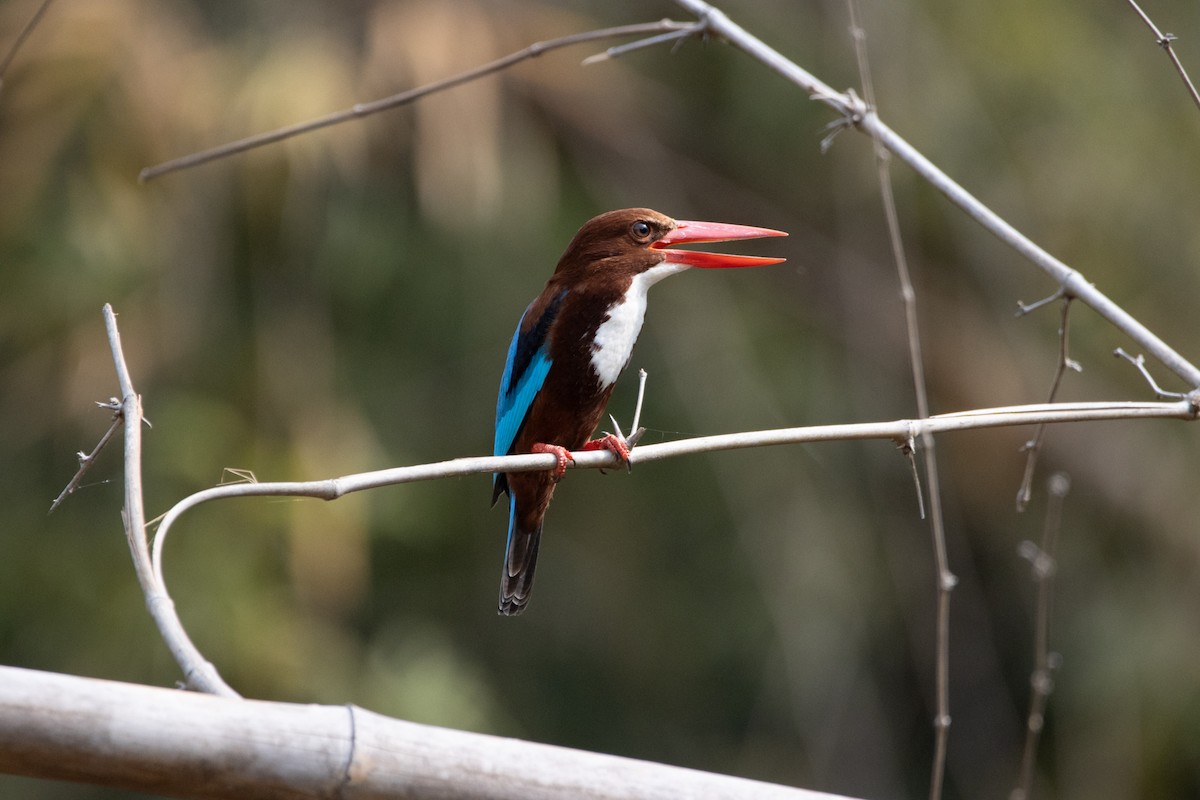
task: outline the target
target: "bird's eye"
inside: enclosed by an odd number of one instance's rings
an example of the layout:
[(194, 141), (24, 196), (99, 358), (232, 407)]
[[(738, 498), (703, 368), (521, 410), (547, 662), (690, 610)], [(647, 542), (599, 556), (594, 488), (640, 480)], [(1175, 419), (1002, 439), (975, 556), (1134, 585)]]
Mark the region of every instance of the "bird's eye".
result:
[(635, 239), (641, 241), (645, 241), (650, 238), (652, 231), (651, 227), (646, 221), (640, 220), (635, 222), (631, 225), (630, 232)]

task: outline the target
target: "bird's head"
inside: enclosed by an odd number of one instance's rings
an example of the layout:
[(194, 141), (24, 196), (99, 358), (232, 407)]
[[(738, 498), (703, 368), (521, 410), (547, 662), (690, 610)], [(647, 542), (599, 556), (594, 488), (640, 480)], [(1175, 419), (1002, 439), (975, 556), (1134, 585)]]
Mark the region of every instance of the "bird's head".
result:
[(575, 279), (609, 275), (615, 278), (628, 278), (664, 264), (676, 267), (671, 272), (690, 268), (727, 268), (760, 266), (784, 262), (783, 258), (751, 256), (671, 249), (676, 244), (715, 242), (788, 235), (779, 230), (723, 223), (675, 220), (651, 209), (632, 208), (608, 212), (591, 219), (580, 228), (559, 262), (555, 275)]

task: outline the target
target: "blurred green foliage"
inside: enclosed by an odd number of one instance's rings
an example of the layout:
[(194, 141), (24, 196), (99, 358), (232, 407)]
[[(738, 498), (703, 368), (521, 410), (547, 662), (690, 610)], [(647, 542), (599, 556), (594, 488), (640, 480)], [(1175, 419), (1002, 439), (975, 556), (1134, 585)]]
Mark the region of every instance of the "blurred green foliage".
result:
[[(45, 510), (109, 422), (92, 404), (117, 392), (99, 309), (112, 302), (150, 421), (144, 462), (149, 515), (241, 468), (263, 479), (307, 479), (490, 452), (494, 395), (511, 330), (577, 226), (603, 209), (645, 204), (672, 215), (785, 228), (787, 265), (746, 275), (692, 274), (657, 287), (633, 366), (649, 370), (648, 440), (776, 426), (889, 419), (914, 413), (899, 294), (886, 243), (869, 142), (844, 132), (824, 157), (817, 146), (831, 114), (755, 62), (716, 42), (645, 51), (584, 69), (587, 48), (556, 53), (406, 108), (139, 186), (142, 166), (418, 85), (558, 34), (679, 14), (671, 4), (456, 0), (214, 3), (115, 0), (54, 5), (4, 78), (0, 114), (0, 663), (170, 686), (179, 676), (147, 617), (121, 534), (119, 448), (105, 452), (83, 488), (50, 518)], [(168, 579), (190, 634), (231, 684), (252, 697), (362, 705), (385, 714), (871, 797), (923, 797), (931, 754), (934, 569), (905, 461), (884, 443), (838, 443), (681, 459), (620, 474), (570, 474), (549, 515), (535, 602), (522, 619), (494, 614), (505, 514), (489, 509), (487, 476), (386, 489), (337, 501), (235, 501), (191, 513), (167, 548)], [(863, 4), (882, 116), (944, 169), (1193, 359), (1200, 355), (1194, 321), (1200, 294), (1200, 117), (1147, 31), (1124, 4), (924, 2)], [(1037, 797), (1182, 798), (1200, 795), (1200, 501), (1194, 432), (1180, 423), (1134, 422), (1051, 429), (1040, 468), (1071, 473), (1059, 557), (1051, 647), (1062, 656), (1039, 758)], [(1004, 796), (1017, 775), (1032, 656), (1034, 589), (1017, 544), (1040, 536), (1045, 484), (1024, 516), (1012, 510), (1028, 431), (998, 429), (939, 440), (953, 571), (949, 798)], [(1014, 320), (1015, 305), (1053, 292), (1047, 280), (898, 166), (895, 171), (936, 412), (1043, 400), (1057, 359), (1056, 310)], [(843, 3), (730, 2), (722, 5), (738, 22), (837, 87), (857, 83)], [(1127, 342), (1083, 308), (1074, 309), (1071, 348), (1086, 371), (1067, 377), (1062, 399), (1142, 399), (1149, 390), (1110, 350)], [(1162, 3), (1148, 9), (1200, 74), (1200, 9)], [(4, 798), (117, 798), (119, 792), (0, 776)], [(12, 0), (0, 6), (0, 49), (10, 43), (37, 3)], [(627, 375), (612, 408), (628, 420), (637, 382)]]

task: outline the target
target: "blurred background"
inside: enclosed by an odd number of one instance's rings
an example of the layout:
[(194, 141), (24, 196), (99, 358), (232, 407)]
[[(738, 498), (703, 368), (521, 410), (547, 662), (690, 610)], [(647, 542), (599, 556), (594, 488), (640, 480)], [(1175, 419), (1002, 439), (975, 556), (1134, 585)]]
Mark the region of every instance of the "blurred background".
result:
[[(600, 211), (639, 204), (676, 216), (780, 227), (792, 235), (767, 247), (787, 264), (746, 273), (692, 273), (655, 287), (641, 340), (610, 407), (624, 421), (632, 415), (638, 366), (648, 370), (647, 441), (779, 426), (897, 419), (915, 414), (899, 291), (890, 257), (869, 141), (847, 131), (824, 156), (818, 145), (832, 114), (756, 62), (716, 42), (643, 50), (611, 63), (579, 65), (609, 43), (556, 52), (420, 103), (139, 186), (141, 167), (442, 78), (540, 40), (601, 26), (684, 16), (672, 3), (502, 0), (158, 2), (54, 3), (4, 77), (0, 112), (0, 663), (168, 687), (180, 677), (143, 607), (122, 532), (119, 446), (108, 448), (78, 493), (49, 518), (46, 509), (111, 421), (95, 404), (118, 392), (100, 309), (112, 302), (149, 421), (144, 458), (148, 517), (242, 469), (264, 480), (304, 480), (491, 452), (495, 393), (512, 329), (578, 226)], [(521, 619), (495, 612), (506, 512), (489, 508), (488, 476), (383, 489), (335, 501), (249, 500), (207, 506), (187, 516), (167, 546), (167, 578), (189, 633), (235, 689), (258, 699), (358, 704), (387, 715), (873, 798), (925, 797), (932, 754), (935, 569), (906, 461), (887, 442), (826, 444), (682, 458), (621, 473), (570, 473), (548, 517), (534, 602)], [(1048, 433), (1029, 511), (1014, 511), (1028, 429), (946, 435), (938, 441), (953, 572), (948, 798), (1006, 797), (1017, 777), (1033, 652), (1035, 587), (1018, 545), (1041, 536), (1051, 472), (1071, 475), (1060, 538), (1050, 647), (1062, 656), (1037, 765), (1038, 798), (1185, 798), (1200, 795), (1200, 456), (1193, 429), (1175, 421), (1059, 426)], [(1124, 3), (921, 1), (862, 4), (882, 116), (943, 169), (1195, 361), (1200, 290), (1200, 117), (1148, 31)], [(897, 199), (915, 277), (934, 412), (1044, 401), (1058, 357), (1058, 307), (1015, 320), (1016, 304), (1053, 293), (1052, 283), (897, 165)], [(729, 0), (721, 6), (739, 23), (837, 88), (858, 84), (844, 3)], [(1061, 400), (1151, 399), (1145, 382), (1111, 350), (1131, 344), (1081, 305), (1072, 310), (1071, 351), (1085, 371), (1066, 377)], [(1147, 5), (1194, 73), (1200, 73), (1200, 6)], [(134, 797), (89, 787), (0, 776), (0, 796), (44, 800)], [(38, 3), (10, 0), (0, 5), (0, 52), (7, 48)], [(1187, 388), (1152, 363), (1165, 387)]]

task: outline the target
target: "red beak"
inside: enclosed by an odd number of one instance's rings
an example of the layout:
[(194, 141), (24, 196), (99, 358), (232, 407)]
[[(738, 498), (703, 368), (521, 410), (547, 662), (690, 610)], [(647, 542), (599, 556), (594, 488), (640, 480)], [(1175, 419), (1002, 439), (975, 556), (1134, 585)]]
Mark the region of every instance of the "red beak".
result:
[(787, 259), (781, 258), (737, 255), (684, 250), (669, 250), (669, 246), (677, 244), (727, 241), (767, 237), (788, 236), (786, 232), (771, 229), (722, 223), (678, 220), (676, 228), (649, 246), (653, 249), (662, 250), (667, 261), (700, 268), (732, 268), (760, 266), (781, 263)]

